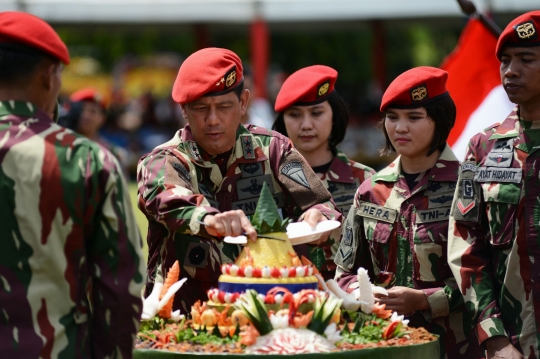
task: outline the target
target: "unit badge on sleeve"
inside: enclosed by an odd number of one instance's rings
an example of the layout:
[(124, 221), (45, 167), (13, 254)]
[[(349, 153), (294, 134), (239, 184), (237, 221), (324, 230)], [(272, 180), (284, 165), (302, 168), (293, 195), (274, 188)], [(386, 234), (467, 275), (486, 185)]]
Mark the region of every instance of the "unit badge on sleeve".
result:
[(474, 181), (474, 179), (477, 169), (477, 167), (475, 163), (471, 161), (466, 161), (461, 165), (458, 183), (457, 197), (452, 209), (452, 215), (456, 221), (462, 221), (477, 222), (479, 217), (479, 210), (478, 206), (480, 203), (480, 197), (481, 192), (479, 188), (480, 185)]

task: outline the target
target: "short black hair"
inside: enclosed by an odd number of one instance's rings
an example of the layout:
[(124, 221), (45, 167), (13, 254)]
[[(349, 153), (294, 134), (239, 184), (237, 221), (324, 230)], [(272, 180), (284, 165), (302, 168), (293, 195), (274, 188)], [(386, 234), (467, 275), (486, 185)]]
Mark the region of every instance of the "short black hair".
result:
[[(426, 155), (426, 157), (431, 155), (437, 150), (443, 151), (450, 132), (454, 125), (456, 117), (456, 107), (454, 102), (450, 96), (448, 95), (434, 101), (423, 106), (426, 110), (428, 117), (435, 122), (435, 127), (434, 136), (429, 150)], [(395, 152), (395, 148), (393, 147), (386, 131), (385, 124), (386, 112), (380, 122), (380, 126), (386, 139), (384, 147), (380, 151), (381, 155), (390, 154), (391, 152)], [(392, 108), (391, 104), (388, 108)]]
[(44, 60), (48, 59), (53, 62), (60, 61), (45, 53), (35, 48), (20, 44), (2, 43), (0, 46), (0, 82), (11, 84), (27, 80), (32, 76), (38, 67)]
[[(326, 98), (332, 110), (332, 130), (329, 137), (329, 143), (332, 148), (335, 148), (338, 144), (342, 142), (345, 136), (349, 121), (349, 112), (345, 103), (335, 90)], [(284, 110), (283, 112), (278, 113), (271, 129), (274, 130), (288, 137), (284, 120)]]
[(233, 91), (237, 96), (240, 101), (240, 99), (241, 95), (244, 89), (244, 81), (242, 78), (242, 80), (233, 90)]

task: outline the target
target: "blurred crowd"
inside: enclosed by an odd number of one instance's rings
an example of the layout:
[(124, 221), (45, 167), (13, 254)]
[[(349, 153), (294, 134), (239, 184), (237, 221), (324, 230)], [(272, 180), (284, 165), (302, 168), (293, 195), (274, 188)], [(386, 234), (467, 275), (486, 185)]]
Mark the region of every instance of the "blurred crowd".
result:
[[(59, 120), (61, 124), (94, 140), (112, 151), (118, 159), (128, 179), (135, 180), (136, 169), (139, 158), (157, 146), (171, 139), (176, 131), (186, 124), (179, 106), (168, 96), (149, 90), (137, 96), (130, 96), (121, 86), (114, 89), (106, 96), (94, 87), (84, 87), (72, 93), (63, 93), (59, 99)], [(345, 138), (340, 147), (347, 156), (360, 162), (365, 163), (376, 169), (382, 168), (393, 159), (388, 157), (381, 158), (378, 151), (385, 141), (376, 125), (380, 117), (379, 111), (360, 114), (351, 111), (350, 121)], [(256, 92), (251, 69), (247, 66), (244, 75), (245, 87), (252, 91), (247, 114), (241, 119), (244, 124), (252, 124), (262, 127), (271, 128), (276, 116), (273, 107), (276, 96), (288, 75), (278, 70), (271, 72), (267, 85), (268, 98), (261, 98)], [(364, 100), (376, 102), (381, 100), (375, 95), (373, 99)], [(368, 139), (358, 142), (358, 138)], [(371, 91), (372, 96), (378, 91)]]

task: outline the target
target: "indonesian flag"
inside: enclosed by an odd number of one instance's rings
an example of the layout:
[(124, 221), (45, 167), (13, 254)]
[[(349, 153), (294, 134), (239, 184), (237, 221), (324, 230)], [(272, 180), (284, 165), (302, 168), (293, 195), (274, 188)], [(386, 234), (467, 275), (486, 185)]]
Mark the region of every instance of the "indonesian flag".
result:
[(502, 86), (499, 71), (500, 64), (495, 54), (497, 39), (479, 20), (472, 18), (468, 23), (462, 33), (457, 46), (442, 63), (441, 68), (449, 73), (447, 88), (457, 108), (457, 115), (455, 124), (448, 138), (448, 142), (458, 159), (463, 161), (469, 140), (476, 134), (494, 123), (503, 121), (511, 111), (515, 105), (510, 102)]

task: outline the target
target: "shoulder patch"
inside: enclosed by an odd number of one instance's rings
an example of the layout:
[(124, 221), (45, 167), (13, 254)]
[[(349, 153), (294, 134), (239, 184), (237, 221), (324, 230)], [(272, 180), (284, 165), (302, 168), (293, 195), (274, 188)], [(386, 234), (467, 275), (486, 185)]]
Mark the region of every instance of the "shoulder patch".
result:
[(185, 177), (187, 180), (191, 180), (192, 177), (188, 170), (182, 165), (180, 163), (174, 162), (172, 164), (175, 170)]
[(392, 209), (385, 207), (373, 204), (369, 202), (359, 201), (359, 206), (356, 212), (357, 215), (364, 217), (372, 218), (373, 219), (390, 223), (394, 223), (396, 219), (397, 215), (397, 210)]
[(468, 161), (463, 163), (460, 169), (459, 179), (457, 184), (458, 188), (456, 192), (456, 197), (452, 205), (452, 210), (451, 210), (453, 218), (457, 221), (477, 222), (479, 218), (480, 209), (479, 208), (481, 192), (480, 184), (474, 181), (477, 172), (469, 168), (473, 166), (476, 167), (473, 161)]
[(281, 173), (298, 183), (302, 185), (307, 188), (311, 188), (303, 170), (302, 164), (299, 162), (292, 162), (287, 164), (281, 169)]

